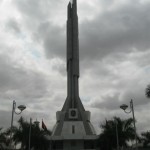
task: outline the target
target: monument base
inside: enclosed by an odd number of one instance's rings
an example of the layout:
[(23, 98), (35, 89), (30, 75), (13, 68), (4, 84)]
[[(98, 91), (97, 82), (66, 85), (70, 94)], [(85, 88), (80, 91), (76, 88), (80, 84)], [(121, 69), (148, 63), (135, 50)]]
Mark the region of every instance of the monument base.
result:
[[(87, 118), (86, 123), (87, 124), (89, 125), (90, 129), (92, 132), (92, 134), (88, 135), (86, 132), (85, 128), (84, 123), (83, 121), (71, 120), (61, 122), (61, 119), (65, 113), (66, 112), (58, 111), (56, 114), (57, 122), (54, 127), (52, 131), (52, 134), (50, 138), (51, 143), (50, 146), (51, 146), (50, 150), (96, 150), (96, 145), (98, 137), (95, 132), (94, 128), (91, 123), (90, 120), (90, 113), (91, 112), (87, 111), (82, 112), (85, 113), (85, 117)], [(58, 134), (57, 133), (56, 135), (57, 131), (59, 131)], [(60, 125), (61, 123), (61, 127)]]
[(50, 150), (96, 150), (96, 140), (51, 140), (51, 145)]

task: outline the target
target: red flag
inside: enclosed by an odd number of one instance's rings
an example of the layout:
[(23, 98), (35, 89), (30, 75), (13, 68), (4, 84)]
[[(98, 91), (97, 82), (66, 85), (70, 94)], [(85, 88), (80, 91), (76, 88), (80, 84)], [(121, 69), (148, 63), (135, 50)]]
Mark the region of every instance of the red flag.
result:
[(46, 132), (47, 129), (46, 125), (44, 123), (42, 119), (42, 127)]

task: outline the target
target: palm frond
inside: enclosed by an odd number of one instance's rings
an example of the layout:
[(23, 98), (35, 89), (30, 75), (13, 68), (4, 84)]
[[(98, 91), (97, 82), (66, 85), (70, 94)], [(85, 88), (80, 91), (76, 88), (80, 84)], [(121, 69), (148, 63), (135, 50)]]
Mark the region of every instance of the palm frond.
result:
[(147, 98), (150, 98), (150, 84), (148, 85), (147, 86), (145, 90), (145, 94)]

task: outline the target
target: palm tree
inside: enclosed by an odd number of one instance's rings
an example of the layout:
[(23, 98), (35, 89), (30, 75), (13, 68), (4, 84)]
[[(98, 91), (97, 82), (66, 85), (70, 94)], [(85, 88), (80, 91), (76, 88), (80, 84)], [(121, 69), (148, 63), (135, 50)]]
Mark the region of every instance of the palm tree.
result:
[(25, 120), (21, 117), (18, 122), (19, 126), (19, 128), (15, 127), (17, 128), (14, 128), (13, 133), (13, 139), (15, 144), (21, 143), (21, 149), (27, 149), (28, 142), (29, 140), (28, 141), (29, 137), (29, 128), (30, 126), (28, 122), (24, 121)]
[(37, 126), (32, 126), (31, 142), (31, 147), (32, 147), (36, 150), (44, 150), (48, 149), (50, 145), (50, 141), (48, 140), (46, 136), (49, 134), (47, 131), (42, 130)]
[[(48, 131), (45, 131), (41, 129), (40, 128), (40, 127), (34, 124), (32, 124), (31, 129), (31, 143), (30, 147), (35, 149), (38, 150), (44, 150), (48, 149), (50, 143), (47, 137), (48, 135), (49, 137), (51, 132), (47, 130)], [(27, 150), (29, 146), (29, 135), (30, 123), (27, 122), (21, 117), (19, 121), (18, 120), (19, 125), (19, 129), (17, 128), (15, 129), (13, 137), (15, 144), (21, 143), (21, 148), (25, 150)]]
[(143, 143), (143, 147), (148, 147), (148, 146), (150, 143), (150, 131), (146, 131), (148, 132), (143, 132), (141, 133), (142, 137), (141, 139)]
[(3, 148), (3, 144), (5, 141), (5, 137), (3, 131), (2, 133), (2, 128), (0, 128), (0, 150), (4, 149)]
[(150, 98), (150, 84), (148, 85), (147, 86), (145, 90), (145, 94), (147, 98)]
[(7, 131), (3, 131), (2, 132), (3, 128), (0, 128), (0, 150), (1, 150), (5, 149), (3, 148), (6, 147), (10, 144), (10, 140), (8, 134), (7, 136)]
[(102, 125), (101, 123), (100, 127), (102, 130), (102, 132), (99, 137), (99, 145), (101, 149), (102, 150), (111, 150), (117, 147), (116, 130), (116, 125), (117, 127), (118, 133), (119, 145), (120, 147), (125, 146), (123, 147), (127, 147), (127, 142), (134, 139), (135, 136), (134, 131), (133, 124), (133, 120), (132, 118), (123, 120), (119, 119), (121, 118), (115, 117), (111, 120), (106, 120)]

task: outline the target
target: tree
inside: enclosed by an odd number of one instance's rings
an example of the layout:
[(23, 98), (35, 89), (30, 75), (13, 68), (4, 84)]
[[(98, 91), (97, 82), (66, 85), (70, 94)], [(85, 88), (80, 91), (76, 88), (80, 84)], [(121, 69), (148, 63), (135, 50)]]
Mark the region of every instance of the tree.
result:
[[(50, 143), (47, 137), (50, 136), (51, 132), (47, 130), (47, 131), (42, 130), (38, 125), (32, 124), (31, 127), (31, 143), (30, 147), (35, 149), (38, 150), (44, 150), (48, 149)], [(14, 143), (16, 144), (21, 143), (21, 148), (25, 150), (27, 150), (29, 146), (29, 137), (30, 123), (29, 123), (26, 121), (21, 117), (19, 121), (18, 120), (19, 125), (19, 129), (17, 128), (15, 128), (13, 135)]]
[(150, 84), (148, 85), (147, 86), (145, 90), (145, 94), (147, 98), (150, 98)]
[(116, 127), (117, 127), (119, 143), (119, 146), (122, 147), (122, 146), (127, 147), (127, 142), (134, 139), (135, 138), (135, 134), (133, 124), (133, 120), (132, 118), (123, 120), (119, 119), (121, 118), (115, 117), (111, 120), (107, 120), (103, 123), (100, 126), (101, 130), (102, 128), (102, 132), (99, 136), (99, 145), (101, 149), (102, 150), (111, 150), (117, 147), (116, 132)]
[(3, 129), (4, 128), (0, 128), (0, 150), (2, 150), (10, 144), (10, 140), (9, 136), (8, 136), (6, 131), (2, 131)]
[(3, 144), (5, 141), (5, 137), (3, 131), (2, 133), (2, 128), (0, 128), (0, 150), (3, 149)]
[(143, 143), (143, 147), (148, 147), (148, 146), (150, 143), (150, 131), (146, 131), (148, 132), (142, 132), (141, 135), (142, 136), (141, 139)]

